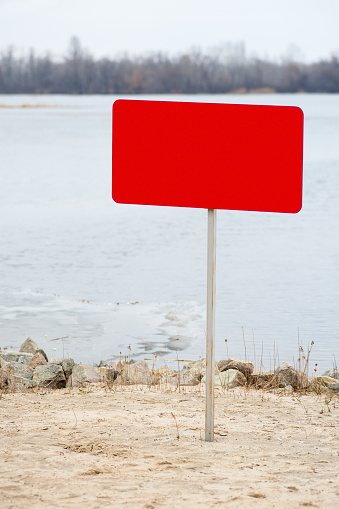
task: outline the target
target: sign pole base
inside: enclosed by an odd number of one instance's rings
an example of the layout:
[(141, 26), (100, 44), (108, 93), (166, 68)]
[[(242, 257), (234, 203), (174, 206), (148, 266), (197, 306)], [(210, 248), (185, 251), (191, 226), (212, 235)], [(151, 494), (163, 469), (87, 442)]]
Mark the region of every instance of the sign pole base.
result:
[(208, 233), (207, 266), (207, 316), (206, 339), (206, 398), (205, 421), (205, 441), (212, 442), (214, 439), (214, 385), (215, 345), (214, 341), (215, 337), (215, 307), (216, 285), (216, 209), (208, 209)]

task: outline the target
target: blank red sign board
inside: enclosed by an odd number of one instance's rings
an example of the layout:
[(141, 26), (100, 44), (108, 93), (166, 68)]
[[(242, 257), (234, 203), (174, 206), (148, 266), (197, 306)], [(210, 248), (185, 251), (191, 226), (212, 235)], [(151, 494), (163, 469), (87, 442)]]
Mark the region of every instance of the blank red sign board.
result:
[(113, 106), (112, 198), (119, 203), (259, 211), (297, 213), (302, 207), (303, 120), (303, 111), (299, 107), (201, 103), (137, 100), (116, 100)]

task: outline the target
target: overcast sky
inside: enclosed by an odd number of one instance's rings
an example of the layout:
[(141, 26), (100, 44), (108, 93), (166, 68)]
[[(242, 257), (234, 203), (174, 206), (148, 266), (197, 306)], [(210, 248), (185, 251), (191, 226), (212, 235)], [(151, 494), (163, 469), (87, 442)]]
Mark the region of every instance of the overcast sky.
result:
[[(40, 54), (49, 51), (57, 58), (66, 53), (70, 37), (77, 35), (85, 48), (96, 57), (113, 56), (123, 52), (135, 54), (159, 50), (173, 54), (195, 47), (206, 49), (230, 42), (235, 43), (243, 41), (246, 46), (247, 54), (261, 57), (278, 58), (294, 52), (297, 57), (307, 61), (314, 61), (335, 53), (339, 54), (339, 0), (0, 0), (0, 52), (12, 44), (19, 50), (36, 49)], [(293, 47), (299, 48), (299, 53), (294, 51)]]

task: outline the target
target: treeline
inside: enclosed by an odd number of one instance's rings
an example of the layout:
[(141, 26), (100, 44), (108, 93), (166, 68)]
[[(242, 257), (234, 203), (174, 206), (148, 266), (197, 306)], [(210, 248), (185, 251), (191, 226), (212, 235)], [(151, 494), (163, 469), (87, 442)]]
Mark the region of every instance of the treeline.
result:
[(212, 52), (204, 52), (197, 50), (170, 57), (163, 53), (159, 53), (138, 57), (121, 56), (113, 59), (109, 58), (94, 59), (81, 45), (77, 38), (72, 38), (67, 54), (59, 61), (54, 59), (49, 55), (39, 56), (33, 51), (21, 56), (11, 47), (0, 53), (0, 93), (8, 94), (15, 93), (102, 94), (140, 94), (175, 93), (191, 94), (200, 93), (225, 93), (235, 91), (241, 92), (268, 89), (282, 93), (306, 92), (339, 93), (339, 56), (333, 56), (329, 59), (307, 64), (290, 59), (275, 62), (253, 57), (247, 57), (243, 44), (227, 45)]

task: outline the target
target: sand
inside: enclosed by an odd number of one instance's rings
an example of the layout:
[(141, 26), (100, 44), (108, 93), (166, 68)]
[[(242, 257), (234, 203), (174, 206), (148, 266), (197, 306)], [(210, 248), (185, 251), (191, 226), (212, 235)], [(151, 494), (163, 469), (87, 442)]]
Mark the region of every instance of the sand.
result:
[(110, 390), (106, 387), (93, 387), (83, 390), (76, 389), (5, 394), (0, 398), (0, 508), (93, 508), (112, 507), (135, 508), (199, 508), (222, 507), (296, 508), (302, 507), (339, 508), (339, 396), (310, 395), (296, 396), (242, 389), (216, 390), (215, 413), (215, 442), (204, 442), (204, 394), (202, 389), (188, 388), (180, 391), (131, 386)]

